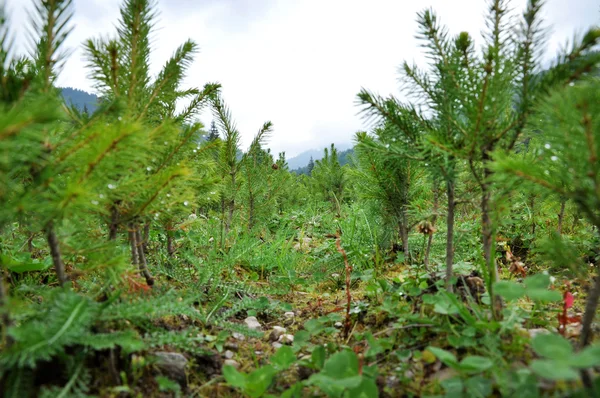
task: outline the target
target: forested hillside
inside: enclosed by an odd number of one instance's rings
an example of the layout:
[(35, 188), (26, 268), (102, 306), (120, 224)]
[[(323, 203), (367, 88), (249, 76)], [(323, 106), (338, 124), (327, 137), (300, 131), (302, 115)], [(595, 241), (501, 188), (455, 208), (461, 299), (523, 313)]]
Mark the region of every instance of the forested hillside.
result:
[[(543, 1), (529, 0), (523, 14), (514, 12), (508, 0), (489, 0), (485, 31), (477, 39), (465, 32), (453, 36), (430, 8), (415, 15), (426, 64), (418, 66), (408, 60), (398, 68), (402, 91), (383, 96), (364, 88), (353, 99), (368, 129), (353, 133), (354, 148), (343, 152), (331, 144), (306, 172), (292, 173), (283, 153), (274, 155), (267, 146), (278, 127), (265, 120), (248, 146), (241, 146), (241, 131), (217, 81), (191, 88), (186, 83), (199, 48), (191, 39), (174, 48), (156, 75), (149, 72), (158, 9), (152, 0), (122, 0), (115, 34), (89, 38), (83, 44), (88, 73), (103, 102), (78, 110), (56, 83), (68, 53), (64, 42), (71, 30), (73, 6), (69, 0), (35, 0), (33, 22), (23, 27), (0, 10), (0, 395), (6, 397), (589, 397), (600, 396), (599, 250), (600, 210), (600, 28), (580, 27), (572, 42), (557, 53), (544, 53)], [(11, 34), (32, 35), (33, 55), (16, 58)], [(212, 112), (213, 129), (199, 123), (200, 112)]]
[(66, 87), (68, 88), (62, 88), (61, 92), (66, 104), (68, 105), (75, 106), (79, 111), (85, 111), (93, 113), (98, 106), (98, 97), (85, 91), (73, 88)]

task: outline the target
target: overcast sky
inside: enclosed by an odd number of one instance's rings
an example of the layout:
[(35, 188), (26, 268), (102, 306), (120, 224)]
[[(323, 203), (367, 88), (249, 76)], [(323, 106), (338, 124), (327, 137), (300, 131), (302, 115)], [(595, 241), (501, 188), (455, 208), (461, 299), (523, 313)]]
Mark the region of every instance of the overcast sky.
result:
[[(416, 12), (431, 6), (453, 34), (466, 30), (478, 39), (483, 26), (486, 1), (482, 0), (158, 0), (160, 18), (153, 38), (152, 73), (156, 73), (179, 44), (190, 38), (199, 44), (200, 49), (186, 83), (191, 86), (201, 86), (207, 82), (221, 82), (223, 95), (230, 107), (243, 138), (244, 148), (265, 120), (272, 120), (275, 131), (268, 144), (274, 152), (285, 151), (288, 158), (308, 149), (321, 148), (331, 143), (349, 143), (356, 131), (366, 127), (357, 113), (355, 97), (361, 86), (383, 94), (398, 94), (397, 67), (404, 61), (423, 63), (423, 58), (414, 35), (416, 31)], [(60, 85), (93, 91), (82, 58), (81, 43), (87, 38), (114, 34), (121, 0), (74, 0), (75, 9), (74, 30), (66, 44), (74, 50), (59, 80)], [(600, 9), (597, 0), (548, 0), (544, 14), (552, 29), (547, 51), (553, 52), (575, 34), (600, 21)], [(24, 21), (24, 11), (30, 0), (6, 0), (16, 22)], [(513, 0), (512, 7), (518, 10), (524, 8), (525, 0)], [(207, 113), (200, 118), (207, 125), (211, 122), (211, 116)]]

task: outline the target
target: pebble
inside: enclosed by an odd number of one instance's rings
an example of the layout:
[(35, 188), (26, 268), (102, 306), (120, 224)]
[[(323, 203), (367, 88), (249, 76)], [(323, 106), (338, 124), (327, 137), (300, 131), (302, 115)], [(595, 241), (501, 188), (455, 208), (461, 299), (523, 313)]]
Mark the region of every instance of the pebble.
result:
[(252, 316), (245, 318), (244, 322), (249, 329), (254, 330), (262, 330), (262, 326), (261, 325), (258, 321), (256, 317)]
[(293, 343), (294, 339), (294, 336), (290, 334), (284, 334), (279, 337), (279, 343), (285, 344), (289, 345)]
[(225, 349), (237, 352), (239, 349), (239, 345), (235, 343), (225, 343), (224, 346)]
[(542, 328), (538, 328), (534, 329), (529, 329), (527, 330), (531, 338), (533, 338), (541, 334), (547, 334), (551, 333), (546, 329)]
[(341, 328), (343, 327), (343, 323), (338, 321), (338, 323), (337, 321), (334, 325), (335, 328)]
[(277, 341), (282, 335), (286, 333), (286, 328), (279, 326), (274, 326), (270, 335), (269, 338), (270, 341)]
[(293, 319), (295, 317), (295, 313), (291, 311), (289, 311), (284, 313), (284, 317), (288, 319)]
[(232, 333), (232, 337), (237, 340), (242, 341), (243, 341), (247, 338), (242, 334), (237, 332), (233, 332), (235, 333)]
[(233, 367), (237, 369), (240, 367), (240, 364), (236, 361), (232, 359), (227, 359), (224, 361), (224, 365), (228, 365)]
[(273, 348), (278, 349), (284, 345), (278, 342), (273, 342), (272, 345)]
[(234, 356), (235, 355), (234, 352), (230, 350), (226, 350), (224, 353), (224, 357), (227, 359), (232, 359)]

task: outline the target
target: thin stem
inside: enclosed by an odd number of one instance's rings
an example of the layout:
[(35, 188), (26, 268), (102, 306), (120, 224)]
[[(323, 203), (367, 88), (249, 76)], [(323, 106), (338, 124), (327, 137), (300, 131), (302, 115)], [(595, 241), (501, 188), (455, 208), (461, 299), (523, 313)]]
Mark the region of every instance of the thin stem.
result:
[(63, 262), (58, 238), (56, 234), (54, 226), (53, 221), (50, 221), (46, 226), (45, 230), (48, 244), (50, 249), (51, 255), (55, 270), (60, 286), (63, 287), (66, 283), (68, 279), (65, 272), (65, 266)]

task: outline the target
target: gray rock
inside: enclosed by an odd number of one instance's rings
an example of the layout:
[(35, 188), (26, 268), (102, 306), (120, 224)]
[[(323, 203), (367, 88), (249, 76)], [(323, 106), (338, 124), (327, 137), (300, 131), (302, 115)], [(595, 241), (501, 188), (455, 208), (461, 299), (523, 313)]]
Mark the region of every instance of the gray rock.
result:
[(235, 355), (234, 352), (230, 351), (231, 350), (226, 350), (223, 355), (226, 359), (232, 359), (234, 356)]
[(294, 340), (294, 336), (290, 334), (284, 334), (279, 337), (278, 342), (282, 344), (290, 345), (292, 344)]
[(279, 326), (274, 326), (270, 334), (269, 339), (271, 341), (277, 341), (282, 335), (286, 333), (286, 328)]
[(237, 332), (233, 332), (235, 333), (232, 333), (232, 337), (237, 340), (242, 341), (243, 341), (247, 338), (242, 334)]
[(239, 345), (235, 343), (234, 343), (229, 342), (224, 344), (224, 348), (227, 350), (230, 350), (236, 352), (239, 350)]
[(262, 326), (261, 325), (258, 321), (256, 317), (252, 316), (248, 317), (244, 320), (244, 321), (247, 327), (252, 330), (256, 330), (258, 331), (262, 330)]
[(295, 313), (291, 311), (289, 311), (284, 313), (284, 317), (288, 319), (293, 319), (295, 317)]
[(186, 371), (188, 360), (182, 354), (174, 352), (154, 352), (153, 355), (157, 358), (156, 367), (160, 374), (167, 377), (172, 380), (177, 382), (183, 389), (187, 389), (187, 382)]
[(278, 349), (284, 345), (278, 342), (274, 342), (273, 341), (272, 346), (274, 349)]
[(551, 332), (546, 329), (542, 328), (537, 328), (535, 329), (529, 329), (527, 330), (529, 334), (532, 339), (538, 335), (543, 334), (548, 334)]
[(237, 369), (240, 367), (240, 364), (236, 361), (232, 359), (227, 359), (224, 361), (224, 365), (228, 365), (233, 367)]
[(334, 327), (337, 328), (338, 328), (338, 329), (343, 327), (343, 323), (338, 321), (339, 322), (335, 322)]

